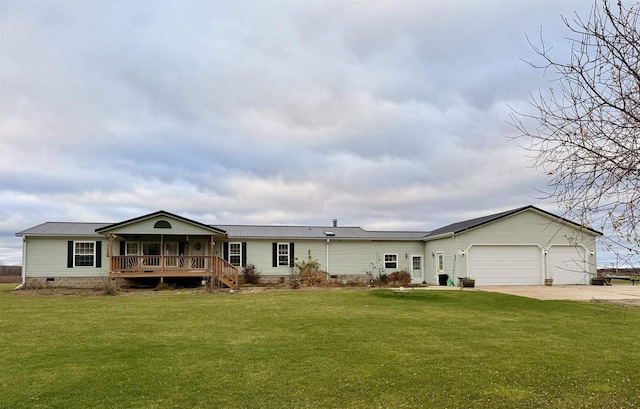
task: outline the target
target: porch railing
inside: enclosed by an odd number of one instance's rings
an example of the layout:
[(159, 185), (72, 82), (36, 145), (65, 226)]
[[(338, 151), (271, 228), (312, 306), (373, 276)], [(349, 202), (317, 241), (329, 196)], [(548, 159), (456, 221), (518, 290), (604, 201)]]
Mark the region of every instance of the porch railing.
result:
[(227, 261), (217, 256), (177, 255), (126, 255), (122, 256), (111, 256), (110, 261), (110, 272), (125, 275), (128, 273), (134, 274), (155, 273), (160, 273), (169, 276), (173, 273), (202, 273), (203, 275), (218, 277), (222, 276), (232, 279), (234, 283), (238, 283), (238, 269)]

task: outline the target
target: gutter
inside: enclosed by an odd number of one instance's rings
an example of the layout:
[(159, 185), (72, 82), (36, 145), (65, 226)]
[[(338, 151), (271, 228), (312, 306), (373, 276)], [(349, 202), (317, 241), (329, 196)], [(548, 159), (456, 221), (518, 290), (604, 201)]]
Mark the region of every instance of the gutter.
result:
[(455, 233), (453, 232), (446, 232), (448, 233), (444, 233), (437, 235), (433, 236), (424, 238), (422, 240), (426, 242), (427, 241), (429, 241), (437, 239), (453, 237), (455, 236)]

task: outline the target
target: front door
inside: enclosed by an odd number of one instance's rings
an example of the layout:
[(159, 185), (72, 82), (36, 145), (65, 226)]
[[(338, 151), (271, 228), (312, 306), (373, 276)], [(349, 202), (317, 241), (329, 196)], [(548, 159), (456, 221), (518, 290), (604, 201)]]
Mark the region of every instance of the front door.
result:
[(147, 266), (160, 266), (160, 257), (159, 257), (161, 253), (160, 248), (160, 242), (142, 242), (142, 248), (143, 260), (143, 264)]
[[(441, 275), (444, 275), (444, 260), (443, 253), (441, 252), (437, 252), (436, 255), (436, 279), (439, 280)], [(442, 282), (439, 281), (439, 282), (442, 286)]]
[(165, 267), (176, 267), (178, 264), (178, 249), (179, 247), (178, 242), (165, 242)]
[(412, 282), (417, 283), (421, 283), (424, 281), (422, 269), (422, 256), (418, 256), (414, 255), (415, 256), (412, 256), (411, 270)]
[(201, 269), (205, 268), (205, 254), (207, 241), (203, 240), (192, 240), (189, 245), (190, 247), (191, 263), (191, 267), (195, 269)]

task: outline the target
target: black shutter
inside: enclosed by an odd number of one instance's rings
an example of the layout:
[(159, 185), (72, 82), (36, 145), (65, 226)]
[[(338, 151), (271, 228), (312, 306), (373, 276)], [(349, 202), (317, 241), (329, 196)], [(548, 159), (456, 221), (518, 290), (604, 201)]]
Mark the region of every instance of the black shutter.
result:
[(73, 268), (74, 246), (74, 245), (73, 241), (68, 241), (68, 245), (67, 264), (67, 268)]
[(246, 266), (246, 262), (247, 256), (246, 254), (247, 244), (246, 242), (242, 242), (241, 249), (242, 254), (241, 257), (241, 266)]
[(294, 257), (294, 243), (290, 243), (289, 246), (289, 255), (290, 267), (294, 267), (295, 266)]
[(125, 241), (120, 241), (120, 246), (119, 244), (120, 250), (120, 255), (126, 255), (126, 248)]
[(95, 267), (97, 268), (101, 268), (102, 253), (101, 246), (102, 241), (96, 241), (95, 246)]
[(278, 265), (278, 248), (277, 243), (273, 243), (272, 246), (272, 265), (273, 267), (277, 267)]
[(229, 243), (227, 242), (223, 242), (223, 256), (224, 260), (229, 261)]
[(185, 242), (181, 241), (179, 243), (179, 255), (184, 255), (185, 246)]

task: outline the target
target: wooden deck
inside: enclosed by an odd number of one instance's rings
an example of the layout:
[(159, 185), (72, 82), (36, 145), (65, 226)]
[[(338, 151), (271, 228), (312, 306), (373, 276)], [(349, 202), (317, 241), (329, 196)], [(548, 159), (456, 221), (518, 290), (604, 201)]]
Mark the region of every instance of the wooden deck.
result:
[(238, 269), (227, 261), (217, 256), (167, 256), (157, 255), (151, 256), (128, 255), (124, 256), (110, 256), (110, 276), (123, 278), (172, 277), (211, 277), (232, 288), (237, 288), (239, 282)]

